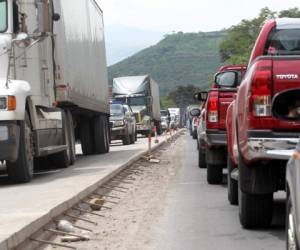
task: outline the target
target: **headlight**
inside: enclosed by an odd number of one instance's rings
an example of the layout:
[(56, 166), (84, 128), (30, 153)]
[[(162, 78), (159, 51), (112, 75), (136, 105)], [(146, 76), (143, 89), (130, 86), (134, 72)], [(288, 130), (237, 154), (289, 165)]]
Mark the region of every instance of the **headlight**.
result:
[(125, 125), (124, 121), (122, 120), (116, 120), (118, 121), (114, 121), (113, 124), (114, 127), (121, 127)]
[(16, 109), (16, 100), (15, 96), (1, 96), (0, 99), (0, 110), (7, 110), (11, 111)]

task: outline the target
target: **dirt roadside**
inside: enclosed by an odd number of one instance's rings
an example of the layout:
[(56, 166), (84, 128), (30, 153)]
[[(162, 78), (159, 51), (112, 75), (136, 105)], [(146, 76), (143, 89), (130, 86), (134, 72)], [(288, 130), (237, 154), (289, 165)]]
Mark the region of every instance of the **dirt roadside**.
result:
[[(76, 224), (82, 227), (86, 227), (94, 231), (90, 235), (90, 241), (72, 243), (71, 245), (81, 250), (89, 250), (93, 249), (108, 250), (119, 249), (124, 250), (146, 250), (155, 249), (155, 235), (158, 230), (159, 221), (163, 216), (167, 192), (176, 179), (181, 166), (181, 162), (182, 148), (185, 142), (182, 136), (170, 144), (166, 144), (154, 153), (154, 157), (161, 162), (157, 164), (141, 160), (134, 164), (133, 168), (139, 169), (137, 173), (131, 176), (132, 179), (125, 184), (120, 183), (119, 185), (129, 189), (124, 193), (112, 191), (108, 194), (120, 197), (119, 203), (110, 210), (100, 211), (104, 217), (99, 217), (91, 215), (86, 215), (83, 217), (98, 223), (98, 227), (84, 222), (77, 222)], [(59, 247), (48, 247), (42, 249), (64, 249)], [(58, 236), (54, 241), (61, 242)]]

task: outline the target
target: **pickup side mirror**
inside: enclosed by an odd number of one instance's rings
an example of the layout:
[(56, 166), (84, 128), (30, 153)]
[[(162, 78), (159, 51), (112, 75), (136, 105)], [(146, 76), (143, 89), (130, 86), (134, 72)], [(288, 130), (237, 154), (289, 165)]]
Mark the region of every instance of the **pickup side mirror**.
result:
[(190, 115), (193, 117), (199, 117), (201, 113), (201, 110), (197, 108), (195, 108), (190, 111)]
[(199, 101), (204, 102), (207, 100), (208, 96), (208, 92), (204, 91), (200, 92), (194, 94), (194, 99)]
[(223, 87), (232, 88), (237, 86), (239, 77), (238, 72), (234, 71), (228, 71), (224, 72), (218, 73), (215, 75), (215, 84), (216, 84), (221, 87)]
[(300, 121), (300, 88), (296, 88), (298, 89), (292, 89), (284, 91), (279, 93), (273, 98), (272, 105), (272, 113), (273, 117), (283, 120), (285, 120)]

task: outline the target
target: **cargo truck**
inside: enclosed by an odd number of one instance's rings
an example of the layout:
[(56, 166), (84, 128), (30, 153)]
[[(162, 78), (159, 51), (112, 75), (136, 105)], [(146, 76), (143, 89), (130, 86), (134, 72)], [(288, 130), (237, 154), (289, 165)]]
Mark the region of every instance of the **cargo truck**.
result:
[(144, 135), (147, 135), (153, 131), (154, 126), (156, 127), (158, 134), (162, 133), (161, 123), (160, 106), (159, 86), (148, 74), (143, 76), (132, 76), (115, 78), (113, 81), (113, 91), (112, 89), (113, 98), (118, 101), (121, 101), (128, 104), (132, 109), (135, 115), (137, 124), (137, 133)]
[(0, 132), (0, 160), (6, 162), (8, 175), (15, 182), (29, 182), (33, 175), (33, 169), (39, 158), (46, 157), (58, 167), (67, 167), (75, 162), (75, 141), (81, 141), (83, 155), (105, 153), (109, 151), (109, 128), (108, 123), (109, 111), (107, 71), (104, 37), (103, 16), (101, 9), (94, 0), (37, 0), (33, 1), (23, 0), (0, 0)]

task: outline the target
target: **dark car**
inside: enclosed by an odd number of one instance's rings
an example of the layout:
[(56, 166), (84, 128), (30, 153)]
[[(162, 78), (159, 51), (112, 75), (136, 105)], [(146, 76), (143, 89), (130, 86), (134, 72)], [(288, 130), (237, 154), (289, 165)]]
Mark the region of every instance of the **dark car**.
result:
[[(286, 210), (286, 249), (292, 249), (299, 250), (300, 242), (300, 221), (299, 223), (300, 215), (300, 200), (299, 196), (300, 174), (300, 147), (299, 132), (292, 132), (299, 138), (291, 138), (281, 141), (280, 150), (275, 145), (269, 144), (268, 153), (275, 158), (289, 160), (287, 164), (286, 173), (286, 191), (287, 195)], [(282, 121), (288, 121), (295, 124), (300, 122), (300, 88), (296, 88), (291, 90), (285, 90), (274, 97), (272, 108), (272, 113), (274, 117)]]
[(111, 136), (111, 140), (122, 140), (123, 144), (125, 145), (134, 144), (136, 140), (136, 120), (134, 114), (131, 109), (127, 104), (111, 104), (110, 106), (110, 110), (111, 118), (110, 116)]

